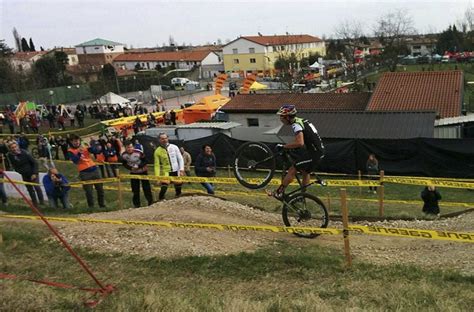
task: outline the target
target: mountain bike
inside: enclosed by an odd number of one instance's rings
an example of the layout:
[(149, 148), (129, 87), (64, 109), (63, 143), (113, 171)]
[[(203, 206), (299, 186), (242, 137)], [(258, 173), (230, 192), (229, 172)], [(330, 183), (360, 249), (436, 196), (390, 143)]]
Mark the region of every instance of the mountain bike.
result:
[[(250, 189), (259, 189), (264, 187), (270, 183), (276, 171), (276, 161), (277, 157), (282, 157), (282, 177), (286, 174), (287, 169), (293, 165), (294, 161), (289, 153), (284, 150), (276, 155), (266, 144), (258, 142), (247, 142), (240, 146), (235, 153), (233, 172), (234, 170), (234, 175), (241, 185)], [(326, 228), (328, 226), (329, 218), (327, 210), (324, 204), (318, 197), (306, 192), (307, 188), (314, 184), (321, 184), (320, 179), (303, 187), (301, 178), (297, 175), (296, 178), (300, 187), (296, 189), (284, 194), (281, 200), (283, 204), (282, 211), (282, 215), (283, 221), (286, 226)], [(295, 235), (303, 237), (313, 238), (319, 235), (315, 233), (295, 233)]]

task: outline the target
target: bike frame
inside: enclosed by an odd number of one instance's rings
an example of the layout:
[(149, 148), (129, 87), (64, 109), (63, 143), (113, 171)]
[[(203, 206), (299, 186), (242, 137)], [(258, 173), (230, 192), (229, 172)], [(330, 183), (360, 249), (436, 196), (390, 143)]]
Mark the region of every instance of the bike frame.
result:
[[(286, 174), (288, 169), (295, 164), (288, 152), (284, 151), (280, 154), (276, 154), (282, 156), (283, 160), (282, 171), (282, 180)], [(286, 195), (283, 197), (287, 197), (299, 192), (305, 192), (308, 187), (314, 184), (316, 184), (316, 182), (312, 182), (307, 185), (303, 186), (302, 181), (297, 171), (297, 173), (295, 176), (297, 180), (300, 187), (288, 193), (283, 194)]]

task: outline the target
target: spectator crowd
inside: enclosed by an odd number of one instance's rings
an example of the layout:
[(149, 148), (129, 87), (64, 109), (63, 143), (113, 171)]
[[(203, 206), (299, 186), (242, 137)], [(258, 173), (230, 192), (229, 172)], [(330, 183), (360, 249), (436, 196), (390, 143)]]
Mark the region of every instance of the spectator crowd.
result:
[[(94, 209), (94, 188), (97, 195), (97, 203), (100, 208), (105, 208), (105, 195), (103, 185), (100, 181), (96, 183), (90, 181), (116, 177), (118, 166), (122, 165), (131, 175), (142, 176), (153, 172), (155, 176), (187, 176), (191, 175), (192, 156), (186, 151), (184, 147), (171, 144), (166, 133), (160, 133), (157, 146), (152, 146), (154, 163), (147, 164), (144, 147), (138, 140), (136, 136), (123, 136), (123, 131), (112, 135), (103, 134), (97, 137), (92, 137), (86, 141), (75, 134), (70, 134), (46, 137), (40, 134), (36, 137), (36, 146), (30, 149), (31, 145), (30, 139), (23, 133), (0, 139), (0, 156), (2, 165), (5, 170), (14, 170), (22, 176), (23, 181), (33, 183), (26, 186), (30, 199), (35, 206), (44, 206), (44, 198), (43, 191), (40, 186), (32, 185), (40, 182), (39, 173), (43, 167), (47, 173), (41, 181), (43, 185), (50, 207), (56, 209), (60, 201), (63, 208), (67, 209), (71, 207), (68, 194), (70, 190), (67, 177), (58, 171), (55, 165), (56, 160), (67, 160), (75, 165), (78, 172), (79, 180), (86, 183), (82, 186), (89, 209)], [(214, 177), (216, 173), (216, 159), (211, 146), (206, 144), (195, 158), (195, 175), (203, 177)], [(133, 196), (132, 201), (133, 207), (140, 207), (140, 185), (149, 206), (154, 202), (151, 184), (148, 180), (132, 178), (130, 183)], [(165, 199), (169, 184), (165, 181), (157, 183), (159, 190), (157, 197), (158, 201)], [(7, 200), (3, 183), (0, 183), (0, 199), (6, 206)], [(182, 194), (182, 183), (173, 183), (176, 198)], [(209, 183), (201, 183), (209, 195), (214, 193), (214, 186)], [(154, 167), (149, 172), (149, 166)]]

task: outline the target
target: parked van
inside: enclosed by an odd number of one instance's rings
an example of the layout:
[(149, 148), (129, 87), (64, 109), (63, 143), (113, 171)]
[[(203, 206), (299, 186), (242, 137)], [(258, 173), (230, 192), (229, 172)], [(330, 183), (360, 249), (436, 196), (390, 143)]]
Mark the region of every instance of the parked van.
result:
[(171, 83), (175, 90), (184, 90), (187, 84), (188, 85), (193, 87), (190, 89), (195, 89), (199, 88), (199, 82), (189, 80), (188, 78), (183, 78), (177, 77), (171, 79)]

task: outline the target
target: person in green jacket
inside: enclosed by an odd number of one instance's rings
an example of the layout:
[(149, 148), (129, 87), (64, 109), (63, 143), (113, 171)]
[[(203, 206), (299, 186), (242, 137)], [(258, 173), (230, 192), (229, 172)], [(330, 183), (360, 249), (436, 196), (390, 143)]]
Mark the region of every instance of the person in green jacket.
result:
[[(184, 162), (183, 158), (179, 149), (176, 145), (169, 143), (168, 137), (166, 133), (159, 133), (159, 142), (160, 144), (157, 148), (154, 153), (154, 166), (155, 176), (185, 176), (184, 166)], [(167, 191), (168, 187), (168, 183), (163, 181), (160, 183), (161, 187), (159, 195), (159, 200), (163, 200)], [(182, 190), (182, 183), (174, 182), (175, 191), (176, 197), (180, 197)]]

